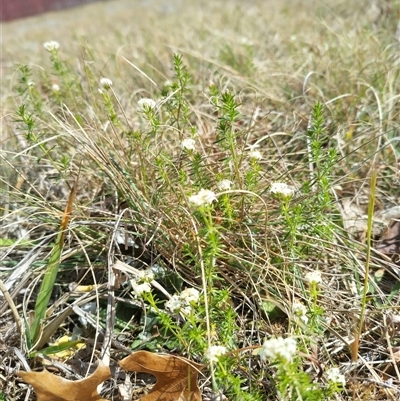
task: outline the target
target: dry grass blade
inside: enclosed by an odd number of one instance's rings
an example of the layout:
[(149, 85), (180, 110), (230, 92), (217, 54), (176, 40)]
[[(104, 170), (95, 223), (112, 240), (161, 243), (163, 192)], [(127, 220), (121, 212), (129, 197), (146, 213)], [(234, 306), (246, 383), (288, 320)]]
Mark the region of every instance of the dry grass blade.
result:
[[(134, 278), (139, 277), (140, 270), (123, 262), (119, 260), (117, 260), (113, 266), (113, 268), (118, 269), (116, 270), (126, 273), (130, 273)], [(168, 299), (172, 296), (166, 291), (164, 287), (157, 282), (156, 280), (151, 280), (151, 285), (165, 295)]]
[[(10, 290), (18, 280), (22, 277), (26, 276), (26, 272), (30, 266), (35, 260), (42, 251), (46, 244), (49, 242), (50, 238), (46, 238), (31, 250), (26, 255), (21, 262), (19, 262), (12, 273), (8, 278), (6, 282), (4, 283), (5, 289)], [(0, 315), (4, 312), (2, 306), (0, 309)]]
[(8, 291), (3, 282), (0, 279), (0, 291), (4, 297), (6, 305), (7, 303), (14, 317), (14, 319), (17, 325), (18, 330), (21, 335), (23, 334), (22, 326), (22, 322), (17, 310), (17, 309)]
[(71, 306), (67, 306), (64, 310), (44, 326), (41, 335), (41, 337), (36, 345), (36, 349), (40, 350), (45, 344), (49, 342), (51, 337), (71, 313), (73, 309)]

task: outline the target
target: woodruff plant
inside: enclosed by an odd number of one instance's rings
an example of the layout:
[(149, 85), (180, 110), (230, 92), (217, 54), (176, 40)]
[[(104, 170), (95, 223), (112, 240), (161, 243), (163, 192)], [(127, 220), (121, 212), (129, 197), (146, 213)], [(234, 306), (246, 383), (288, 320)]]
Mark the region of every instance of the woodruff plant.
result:
[[(293, 304), (292, 310), (298, 321), (303, 323), (302, 328), (319, 334), (323, 329), (322, 321), (325, 312), (319, 303), (320, 286), (307, 278), (307, 273), (296, 261), (303, 260), (311, 255), (315, 258), (320, 258), (317, 244), (322, 244), (320, 248), (324, 249), (323, 243), (332, 241), (335, 228), (333, 210), (334, 200), (331, 179), (337, 158), (336, 150), (328, 145), (326, 130), (323, 114), (323, 105), (317, 102), (312, 110), (306, 134), (307, 150), (307, 161), (309, 172), (309, 179), (298, 189), (285, 183), (273, 183), (269, 190), (279, 203), (281, 218), (284, 222), (284, 240), (283, 254), (290, 267), (290, 273), (299, 278), (299, 286), (302, 290), (302, 296), (307, 305), (296, 301)], [(309, 281), (309, 288), (302, 283)], [(321, 274), (317, 270), (310, 273)], [(304, 240), (305, 236), (309, 240)]]
[[(84, 142), (79, 136), (73, 137), (94, 153), (100, 149), (96, 167), (111, 179), (126, 202), (139, 215), (137, 224), (158, 230), (163, 241), (177, 244), (177, 255), (196, 278), (201, 277), (199, 289), (186, 288), (162, 302), (151, 290), (151, 274), (132, 283), (134, 296), (142, 298), (146, 304), (146, 312), (156, 314), (161, 327), (161, 334), (174, 337), (181, 351), (209, 363), (214, 391), (222, 391), (234, 399), (249, 400), (261, 400), (265, 399), (257, 383), (267, 371), (281, 398), (322, 400), (341, 389), (327, 377), (325, 383), (313, 383), (308, 374), (302, 372), (302, 356), (295, 354), (299, 342), (290, 337), (278, 340), (281, 352), (273, 354), (270, 335), (264, 345), (258, 344), (241, 349), (239, 318), (231, 298), (231, 293), (222, 280), (220, 269), (221, 261), (230, 263), (235, 256), (228, 248), (225, 238), (244, 221), (249, 221), (255, 226), (249, 234), (258, 233), (257, 222), (249, 213), (255, 199), (262, 198), (258, 193), (263, 173), (263, 150), (247, 144), (247, 137), (239, 123), (241, 105), (231, 91), (220, 92), (216, 85), (210, 85), (210, 109), (215, 117), (215, 141), (212, 145), (222, 157), (216, 161), (208, 153), (195, 125), (190, 102), (193, 98), (190, 75), (180, 56), (175, 54), (173, 61), (174, 79), (166, 84), (159, 99), (141, 98), (137, 105), (137, 131), (132, 129), (129, 119), (125, 114), (110, 78), (98, 78), (94, 109), (102, 111), (106, 116), (98, 116), (99, 121), (108, 122), (112, 129), (104, 132), (108, 135), (120, 133), (119, 140), (127, 146), (123, 149), (106, 149), (96, 143)], [(329, 176), (335, 160), (334, 152), (322, 148), (324, 130), (321, 104), (314, 107), (308, 133), (311, 178), (299, 191), (309, 199), (296, 204), (297, 189), (284, 183), (272, 183), (269, 194), (279, 202), (285, 232), (288, 239), (285, 251), (292, 257), (304, 256), (305, 250), (298, 247), (296, 239), (306, 230), (326, 239), (330, 232), (326, 227), (325, 210), (331, 203)], [(58, 74), (61, 86), (67, 86), (70, 91), (78, 91), (80, 87), (68, 84), (72, 74), (59, 58), (58, 48), (54, 43), (48, 46), (54, 71)], [(36, 141), (35, 124), (39, 108), (20, 107), (19, 118), (31, 140)], [(307, 295), (310, 299), (310, 312), (297, 312), (304, 323), (306, 317), (313, 321), (318, 307), (318, 286), (309, 286)], [(249, 352), (259, 353), (261, 369), (254, 376), (239, 374), (247, 369)], [(158, 139), (169, 128), (179, 140), (178, 146), (162, 147)], [(23, 69), (22, 83), (27, 87), (21, 93), (28, 92), (29, 70)], [(74, 124), (84, 133), (83, 123), (74, 115)], [(67, 92), (61, 89), (56, 100), (60, 103)], [(155, 228), (150, 211), (159, 219)], [(313, 222), (312, 228), (305, 228), (306, 220), (309, 224), (310, 215)], [(337, 372), (333, 372), (339, 384), (344, 382)], [(118, 152), (123, 153), (123, 157), (117, 160)]]
[[(241, 214), (237, 207), (247, 201), (244, 196), (240, 203), (233, 203), (229, 191), (233, 188), (256, 189), (260, 174), (262, 154), (260, 150), (251, 148), (248, 154), (249, 164), (244, 163), (245, 152), (241, 134), (235, 125), (240, 115), (234, 95), (228, 92), (221, 94), (211, 85), (211, 102), (218, 114), (216, 126), (216, 142), (225, 156), (221, 163), (221, 169), (214, 179), (218, 182), (217, 188), (225, 193), (219, 194), (210, 189), (213, 181), (207, 174), (203, 158), (196, 150), (196, 137), (188, 138), (181, 136), (183, 152), (179, 184), (187, 185), (187, 171), (182, 166), (193, 171), (191, 184), (193, 191), (187, 195), (194, 231), (194, 240), (182, 247), (194, 270), (201, 276), (203, 285), (201, 296), (193, 289), (187, 289), (180, 294), (176, 294), (162, 306), (156, 301), (150, 291), (142, 295), (145, 300), (158, 315), (162, 327), (177, 338), (181, 346), (192, 356), (201, 357), (210, 364), (214, 392), (221, 391), (234, 399), (261, 400), (265, 397), (252, 380), (248, 382), (235, 372), (235, 368), (240, 369), (245, 354), (248, 349), (239, 349), (237, 334), (239, 330), (237, 324), (238, 316), (232, 306), (228, 289), (218, 289), (219, 280), (218, 263), (224, 256), (222, 239), (227, 228), (234, 225), (234, 219)], [(292, 338), (280, 339), (276, 345), (273, 338), (262, 345), (248, 347), (259, 354), (262, 362), (272, 363), (271, 377), (275, 383), (278, 397), (284, 399), (301, 399), (324, 400), (343, 388), (344, 380), (339, 371), (333, 380), (332, 375), (326, 378), (325, 383), (313, 383), (311, 376), (301, 370), (302, 358), (295, 355), (298, 343)], [(173, 113), (169, 120), (180, 127), (186, 126), (190, 118), (187, 100), (184, 96), (183, 86), (190, 82), (186, 79), (170, 86), (176, 89), (176, 94), (168, 94), (168, 113)], [(293, 224), (292, 199), (296, 192), (294, 188), (283, 183), (274, 183), (270, 190), (281, 202), (282, 212), (286, 222), (297, 236), (299, 227)], [(319, 313), (317, 283), (310, 279), (309, 294), (311, 306), (310, 318), (313, 323)], [(319, 148), (315, 146), (312, 156), (321, 166), (322, 162)], [(161, 159), (159, 162), (164, 182), (176, 185), (164, 172)], [(217, 223), (216, 210), (223, 213), (224, 223)], [(174, 69), (179, 71), (185, 70), (179, 57), (174, 59), (179, 62)], [(317, 118), (321, 110), (317, 106), (313, 112)], [(317, 119), (316, 132), (321, 129), (321, 121)], [(319, 179), (329, 173), (326, 167)], [(164, 155), (165, 160), (171, 160), (171, 156)], [(313, 204), (316, 208), (325, 206)], [(186, 294), (191, 290), (191, 298)], [(183, 121), (178, 121), (180, 114)], [(290, 245), (295, 246), (294, 240)]]

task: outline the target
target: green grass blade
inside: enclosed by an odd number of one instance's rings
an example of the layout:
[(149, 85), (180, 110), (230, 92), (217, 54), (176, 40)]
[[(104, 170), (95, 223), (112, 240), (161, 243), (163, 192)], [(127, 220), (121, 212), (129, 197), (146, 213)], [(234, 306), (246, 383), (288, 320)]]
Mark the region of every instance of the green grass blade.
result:
[[(367, 231), (367, 235), (366, 239), (367, 243), (366, 252), (365, 273), (364, 280), (363, 292), (361, 300), (361, 308), (359, 326), (358, 331), (356, 334), (357, 339), (356, 341), (359, 345), (359, 339), (362, 333), (365, 319), (369, 282), (370, 263), (371, 259), (372, 243), (371, 239), (372, 237), (373, 224), (373, 220), (375, 201), (376, 194), (377, 176), (377, 170), (374, 165), (372, 171), (371, 180), (368, 209)], [(357, 360), (358, 356), (358, 349), (353, 352), (352, 358), (353, 362)]]
[(39, 352), (34, 351), (29, 354), (29, 357), (33, 358), (37, 356), (38, 355), (51, 355), (63, 352), (64, 351), (68, 350), (76, 346), (77, 345), (83, 344), (82, 340), (71, 340), (73, 341), (68, 341), (60, 344), (47, 347)]
[(70, 219), (73, 203), (76, 193), (77, 181), (79, 177), (79, 172), (78, 176), (71, 191), (63, 216), (59, 232), (54, 246), (51, 252), (46, 270), (35, 305), (35, 316), (32, 325), (28, 331), (31, 344), (36, 344), (39, 339), (40, 329), (42, 320), (45, 317), (48, 303), (50, 299), (57, 275), (60, 263), (64, 242), (65, 233)]
[(57, 275), (63, 248), (64, 236), (64, 231), (60, 231), (57, 237), (56, 242), (52, 250), (46, 270), (36, 302), (35, 307), (35, 317), (31, 328), (32, 342), (35, 343), (38, 339), (39, 330), (41, 321), (45, 316), (47, 308)]

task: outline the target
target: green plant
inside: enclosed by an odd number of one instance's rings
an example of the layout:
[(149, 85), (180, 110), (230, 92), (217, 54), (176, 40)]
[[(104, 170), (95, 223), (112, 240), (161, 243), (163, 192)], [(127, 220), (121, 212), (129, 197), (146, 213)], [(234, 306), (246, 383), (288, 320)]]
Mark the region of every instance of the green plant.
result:
[[(161, 101), (160, 112), (165, 106), (165, 122), (155, 115), (156, 103), (145, 100), (150, 106), (142, 109), (155, 134), (154, 127), (170, 123), (178, 128), (182, 154), (178, 155), (172, 150), (157, 157), (155, 180), (162, 183), (160, 198), (176, 197), (185, 208), (173, 207), (168, 199), (166, 213), (187, 222), (190, 228), (183, 237), (186, 241), (181, 244), (182, 259), (201, 279), (202, 296), (195, 288), (187, 288), (165, 302), (155, 296), (151, 290), (154, 274), (150, 271), (144, 276), (132, 283), (133, 294), (146, 302), (146, 315), (155, 314), (162, 337), (175, 339), (175, 346), (192, 357), (204, 359), (209, 363), (214, 393), (224, 392), (231, 397), (243, 399), (262, 399), (262, 395), (255, 384), (255, 378), (245, 379), (236, 373), (244, 362), (244, 357), (246, 349), (263, 349), (259, 344), (241, 349), (237, 335), (239, 317), (233, 308), (230, 292), (225, 288), (223, 278), (220, 273), (221, 264), (235, 257), (228, 252), (226, 239), (232, 229), (239, 228), (243, 220), (251, 219), (249, 210), (257, 205), (261, 173), (262, 153), (252, 146), (247, 150), (246, 139), (236, 125), (240, 117), (239, 106), (234, 95), (228, 92), (220, 93), (214, 86), (210, 87), (211, 105), (217, 111), (215, 146), (225, 153), (219, 169), (215, 175), (211, 174), (207, 163), (208, 155), (199, 153), (198, 142), (202, 139), (192, 133), (190, 139), (183, 135), (190, 121), (189, 102), (183, 89), (190, 83), (190, 77), (183, 65), (180, 57), (174, 56), (176, 81), (171, 84), (172, 93), (164, 91), (163, 96), (167, 99), (165, 105)], [(321, 148), (324, 130), (321, 105), (317, 104), (313, 110), (311, 125), (308, 135), (311, 141), (310, 157), (315, 165), (316, 175), (308, 188), (314, 185), (318, 187), (314, 197), (296, 208), (291, 202), (296, 190), (282, 183), (272, 183), (270, 191), (279, 202), (291, 242), (285, 248), (290, 257), (307, 257), (308, 248), (302, 248), (295, 251), (296, 239), (302, 236), (299, 219), (306, 212), (313, 217), (313, 228), (323, 240), (331, 239), (331, 226), (326, 227), (329, 219), (324, 213), (331, 201), (328, 177), (334, 166), (335, 156), (329, 149), (326, 156)], [(309, 399), (322, 400), (338, 391), (339, 387), (312, 384), (311, 377), (300, 370), (301, 358), (289, 364), (278, 358), (276, 362), (278, 391), (285, 389), (290, 399), (305, 397)], [(324, 312), (319, 303), (318, 279), (311, 278), (307, 298), (309, 302), (310, 332), (318, 332)], [(141, 139), (140, 162), (151, 166), (156, 143)], [(170, 161), (177, 157), (176, 169), (171, 169)], [(163, 228), (166, 236), (172, 227), (166, 224)], [(143, 339), (151, 335), (144, 326)], [(220, 193), (207, 188), (220, 188)], [(185, 189), (190, 177), (190, 189)], [(292, 280), (283, 275), (282, 280)], [(306, 194), (313, 196), (311, 190)]]
[(56, 280), (64, 244), (65, 235), (71, 215), (73, 202), (76, 194), (76, 182), (70, 194), (61, 222), (60, 229), (49, 257), (44, 275), (35, 304), (33, 319), (25, 322), (25, 334), (26, 344), (29, 351), (39, 348), (43, 345), (58, 327), (53, 327), (52, 331), (47, 330), (44, 334), (43, 329), (43, 319), (45, 318), (49, 303)]

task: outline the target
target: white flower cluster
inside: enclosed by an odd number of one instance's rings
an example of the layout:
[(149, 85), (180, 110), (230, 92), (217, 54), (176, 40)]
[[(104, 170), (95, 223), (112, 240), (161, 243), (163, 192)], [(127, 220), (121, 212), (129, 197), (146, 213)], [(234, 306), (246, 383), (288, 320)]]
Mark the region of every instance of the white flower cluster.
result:
[(113, 84), (113, 82), (109, 79), (104, 77), (100, 79), (99, 83), (99, 87), (98, 89), (99, 93), (103, 93), (105, 89), (106, 90), (109, 90)]
[(211, 362), (217, 362), (219, 357), (227, 352), (227, 351), (226, 347), (222, 346), (215, 345), (211, 345), (207, 350), (205, 353), (205, 358), (209, 360)]
[(290, 337), (285, 339), (280, 337), (267, 340), (265, 340), (263, 345), (259, 353), (261, 360), (265, 361), (266, 359), (275, 360), (280, 358), (286, 361), (291, 361), (293, 357), (296, 352), (297, 346), (296, 340)]
[(202, 187), (198, 193), (189, 197), (189, 202), (194, 204), (196, 206), (201, 206), (205, 205), (210, 204), (214, 201), (218, 200), (217, 199), (214, 192), (210, 190), (204, 189)]
[(150, 283), (154, 280), (154, 273), (150, 270), (145, 270), (139, 272), (137, 279), (135, 279), (131, 280), (132, 289), (135, 296), (140, 296), (145, 292), (149, 292), (151, 291), (151, 287)]
[(149, 98), (143, 98), (138, 101), (138, 107), (140, 111), (145, 112), (147, 111), (155, 108), (157, 104), (153, 99)]
[(310, 283), (311, 284), (313, 283), (318, 284), (322, 282), (322, 276), (320, 271), (312, 271), (308, 273), (305, 276), (306, 281)]
[(331, 368), (326, 371), (326, 376), (328, 380), (328, 381), (345, 386), (346, 382), (345, 376), (342, 374), (340, 372), (339, 368)]
[(199, 297), (200, 295), (198, 290), (194, 288), (187, 288), (181, 292), (180, 296), (183, 301), (187, 303), (195, 302), (196, 304), (199, 300)]
[(140, 280), (144, 282), (150, 282), (154, 280), (154, 272), (151, 270), (140, 270), (138, 274), (139, 281)]
[(182, 139), (181, 145), (182, 149), (190, 151), (194, 151), (195, 149), (195, 140), (190, 138), (188, 138), (183, 140)]
[(60, 48), (60, 44), (56, 41), (48, 41), (43, 44), (43, 46), (47, 51), (51, 52), (56, 51)]
[(249, 158), (255, 160), (260, 160), (262, 159), (262, 155), (260, 151), (253, 149), (251, 150), (250, 150), (249, 154)]
[(253, 46), (253, 41), (246, 37), (242, 37), (240, 40), (240, 43), (247, 46)]
[(229, 190), (232, 186), (233, 185), (232, 181), (231, 181), (227, 179), (224, 179), (219, 182), (218, 182), (217, 186), (220, 191), (224, 191)]
[(290, 197), (293, 196), (294, 192), (295, 192), (293, 187), (291, 187), (285, 183), (279, 182), (274, 182), (276, 183), (272, 183), (270, 188), (270, 192), (274, 194), (279, 195), (286, 197)]
[(139, 283), (134, 280), (131, 280), (131, 283), (134, 295), (139, 296), (146, 292), (151, 292), (151, 285), (147, 282)]
[(181, 311), (187, 314), (189, 314), (191, 310), (192, 303), (197, 303), (199, 300), (199, 295), (200, 297), (199, 291), (194, 288), (188, 288), (184, 290), (178, 295), (176, 294), (172, 296), (170, 300), (165, 303), (165, 308), (169, 310), (174, 313), (177, 313)]
[(305, 324), (307, 324), (309, 319), (308, 320), (307, 311), (307, 307), (303, 304), (301, 302), (295, 301), (292, 305), (292, 311), (295, 317), (302, 321)]

